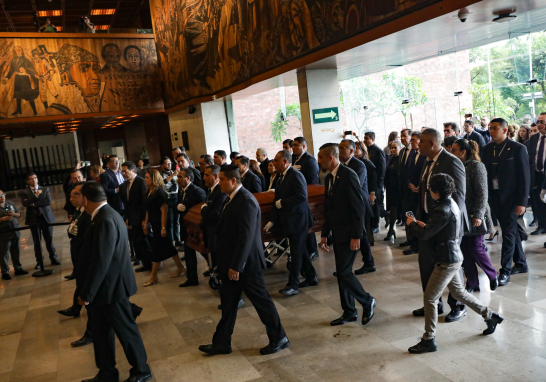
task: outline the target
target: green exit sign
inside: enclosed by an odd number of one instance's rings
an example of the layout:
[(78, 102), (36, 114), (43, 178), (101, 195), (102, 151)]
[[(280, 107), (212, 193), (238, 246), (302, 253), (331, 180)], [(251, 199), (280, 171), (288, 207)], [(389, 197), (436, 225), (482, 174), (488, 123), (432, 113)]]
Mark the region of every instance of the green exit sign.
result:
[(337, 107), (334, 107), (330, 108), (318, 109), (312, 110), (313, 119), (313, 123), (315, 124), (333, 122), (339, 121), (339, 114), (338, 109)]

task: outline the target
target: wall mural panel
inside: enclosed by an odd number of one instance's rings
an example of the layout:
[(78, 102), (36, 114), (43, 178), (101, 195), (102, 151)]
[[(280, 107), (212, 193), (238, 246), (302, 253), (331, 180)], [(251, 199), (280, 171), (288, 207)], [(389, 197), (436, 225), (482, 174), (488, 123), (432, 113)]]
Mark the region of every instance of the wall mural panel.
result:
[(436, 2), (438, 0), (150, 0), (164, 91), (165, 105), (169, 108), (195, 97), (213, 94), (218, 91), (245, 81), (252, 77), (313, 51), (332, 44), (357, 33), (386, 22), (391, 18), (410, 12), (420, 6)]
[(0, 118), (9, 118), (77, 114), (157, 108), (164, 108), (154, 39), (46, 39), (20, 39), (2, 38), (0, 42)]

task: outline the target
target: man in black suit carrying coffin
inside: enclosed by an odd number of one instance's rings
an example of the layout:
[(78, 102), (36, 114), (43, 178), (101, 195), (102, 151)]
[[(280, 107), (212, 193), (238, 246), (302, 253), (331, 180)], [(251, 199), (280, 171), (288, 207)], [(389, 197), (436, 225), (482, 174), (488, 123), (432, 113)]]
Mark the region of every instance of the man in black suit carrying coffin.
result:
[(133, 315), (129, 297), (137, 292), (137, 288), (133, 271), (129, 256), (127, 229), (122, 217), (106, 203), (107, 198), (104, 189), (96, 182), (88, 182), (80, 188), (85, 201), (85, 211), (91, 215), (91, 227), (87, 233), (84, 248), (85, 256), (89, 258), (89, 265), (83, 286), (78, 299), (79, 305), (88, 305), (88, 315), (93, 335), (95, 360), (99, 371), (97, 376), (83, 382), (107, 382), (120, 380), (115, 358), (115, 337), (116, 335), (123, 348), (128, 361), (131, 366), (130, 377), (124, 382), (144, 382), (151, 379), (151, 374), (144, 345)]
[[(318, 285), (316, 272), (311, 262), (310, 255), (306, 246), (308, 231), (314, 224), (308, 203), (307, 184), (302, 174), (291, 166), (291, 153), (287, 151), (279, 151), (273, 161), (279, 180), (275, 189), (275, 197), (271, 212), (271, 221), (266, 224), (263, 231), (269, 231), (275, 224), (280, 225), (284, 233), (289, 238), (291, 259), (289, 280), (285, 288), (278, 291), (288, 297), (299, 293), (299, 288)], [(306, 278), (304, 282), (299, 282), (300, 271)]]
[(260, 178), (249, 170), (250, 159), (244, 156), (238, 156), (234, 161), (236, 166), (239, 168), (242, 180), (242, 184), (248, 191), (252, 193), (256, 193), (263, 192), (262, 184), (261, 183)]
[(266, 289), (263, 274), (266, 265), (260, 233), (261, 215), (261, 209), (256, 199), (249, 191), (242, 187), (240, 175), (237, 166), (227, 166), (220, 172), (220, 183), (221, 191), (228, 195), (217, 226), (218, 271), (220, 278), (220, 285), (219, 289), (222, 309), (222, 317), (217, 326), (213, 339), (212, 344), (199, 346), (200, 351), (210, 354), (231, 354), (231, 338), (235, 324), (239, 302), (242, 292), (250, 299), (266, 329), (270, 344), (260, 350), (261, 355), (274, 354), (290, 345), (274, 303)]
[(338, 145), (332, 142), (321, 146), (319, 153), (319, 163), (322, 168), (330, 172), (325, 179), (325, 220), (322, 231), (320, 247), (325, 251), (330, 252), (327, 243), (327, 238), (331, 232), (333, 242), (337, 277), (341, 303), (343, 310), (342, 316), (331, 322), (332, 326), (340, 325), (357, 320), (358, 316), (354, 301), (357, 300), (363, 307), (362, 325), (366, 325), (373, 317), (376, 300), (366, 292), (352, 271), (353, 264), (357, 253), (360, 248), (360, 243), (364, 230), (364, 216), (360, 211), (364, 211), (364, 203), (359, 179), (355, 172), (346, 166), (340, 163)]

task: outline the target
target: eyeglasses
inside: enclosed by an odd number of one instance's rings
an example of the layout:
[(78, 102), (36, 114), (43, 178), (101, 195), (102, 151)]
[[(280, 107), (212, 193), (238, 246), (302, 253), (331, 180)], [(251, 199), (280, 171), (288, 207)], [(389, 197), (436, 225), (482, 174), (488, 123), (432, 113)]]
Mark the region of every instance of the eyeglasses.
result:
[(539, 124), (545, 124), (546, 122), (545, 120), (537, 120), (536, 124), (538, 125)]
[(0, 197), (2, 197), (6, 195), (7, 194), (4, 193), (0, 194)]

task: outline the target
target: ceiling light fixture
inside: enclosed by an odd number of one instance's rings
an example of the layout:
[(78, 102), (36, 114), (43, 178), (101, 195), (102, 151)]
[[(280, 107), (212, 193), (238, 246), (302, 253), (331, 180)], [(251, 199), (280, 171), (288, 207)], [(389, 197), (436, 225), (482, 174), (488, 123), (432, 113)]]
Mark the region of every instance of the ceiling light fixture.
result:
[(48, 10), (44, 11), (37, 11), (38, 16), (41, 17), (47, 17), (58, 16), (62, 16), (62, 10)]
[(96, 28), (94, 29), (99, 30), (106, 30), (110, 29), (110, 25), (98, 25), (94, 27)]
[(115, 9), (94, 9), (91, 11), (91, 15), (112, 15), (115, 13)]
[(499, 10), (493, 12), (493, 16), (494, 15), (498, 16), (492, 20), (492, 21), (496, 23), (500, 23), (509, 22), (514, 20), (518, 17), (516, 15), (512, 15), (512, 13), (516, 12), (517, 8), (515, 7), (510, 7), (512, 8), (508, 8)]

